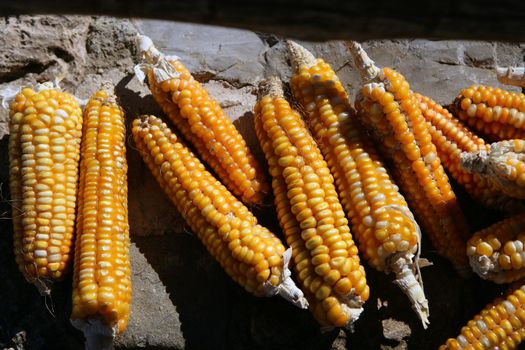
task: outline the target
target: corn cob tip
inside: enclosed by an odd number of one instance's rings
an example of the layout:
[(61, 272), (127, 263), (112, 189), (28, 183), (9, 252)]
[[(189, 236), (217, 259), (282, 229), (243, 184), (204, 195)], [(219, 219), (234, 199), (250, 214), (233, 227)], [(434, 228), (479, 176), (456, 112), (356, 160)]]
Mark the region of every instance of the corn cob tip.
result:
[(78, 319), (71, 320), (71, 324), (76, 328), (82, 331), (86, 339), (85, 344), (85, 350), (113, 350), (113, 340), (117, 331), (117, 326), (111, 328), (104, 323), (101, 318), (97, 317), (98, 318), (90, 318), (86, 320)]
[(360, 44), (354, 41), (347, 41), (346, 45), (350, 52), (353, 58), (356, 67), (360, 75), (361, 81), (364, 83), (368, 83), (374, 81), (380, 75), (381, 71), (370, 58), (364, 50)]
[(305, 48), (297, 43), (291, 40), (286, 41), (288, 51), (288, 55), (291, 63), (293, 72), (296, 73), (298, 72), (301, 66), (305, 66), (308, 68), (316, 64), (316, 59), (311, 52), (310, 52)]
[(273, 98), (280, 98), (284, 97), (284, 92), (282, 82), (279, 77), (275, 76), (271, 76), (263, 80), (259, 83), (258, 96), (260, 98), (264, 96), (269, 96)]
[(412, 308), (421, 320), (423, 328), (426, 329), (430, 323), (429, 318), (430, 312), (428, 302), (425, 295), (421, 275), (419, 269), (419, 260), (418, 256), (415, 257), (415, 261), (413, 263), (414, 254), (407, 252), (402, 252), (394, 255), (390, 260), (389, 266), (396, 276), (395, 282), (408, 297), (410, 299)]
[(283, 269), (282, 280), (280, 284), (276, 286), (272, 285), (270, 282), (266, 282), (264, 285), (265, 292), (268, 297), (278, 294), (286, 300), (291, 302), (294, 305), (302, 309), (307, 309), (309, 305), (307, 300), (304, 296), (303, 292), (297, 287), (291, 277), (291, 272), (289, 268), (289, 264), (292, 256), (292, 249), (290, 246), (283, 254)]
[(149, 70), (153, 68), (153, 75), (156, 82), (159, 83), (167, 80), (171, 78), (176, 78), (180, 76), (180, 74), (172, 65), (169, 61), (178, 61), (180, 58), (174, 55), (168, 56), (165, 55), (157, 49), (150, 38), (144, 35), (137, 34), (136, 43), (143, 61), (144, 62), (138, 64), (134, 67), (134, 71), (137, 78), (141, 83), (145, 80)]
[(496, 71), (497, 79), (500, 83), (508, 85), (513, 85), (521, 87), (525, 87), (525, 67), (496, 67)]

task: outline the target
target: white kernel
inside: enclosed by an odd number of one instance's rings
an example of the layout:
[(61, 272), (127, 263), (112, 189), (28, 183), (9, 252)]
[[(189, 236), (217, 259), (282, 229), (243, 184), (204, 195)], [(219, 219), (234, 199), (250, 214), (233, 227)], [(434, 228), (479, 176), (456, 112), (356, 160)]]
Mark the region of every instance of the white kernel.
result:
[(376, 222), (375, 227), (377, 229), (383, 229), (387, 227), (388, 226), (388, 222), (383, 220), (384, 221), (380, 221)]
[(48, 258), (48, 262), (53, 263), (60, 262), (61, 260), (61, 254), (50, 254)]
[(45, 250), (35, 250), (34, 252), (34, 256), (37, 258), (43, 258), (47, 257), (47, 251)]
[(522, 242), (518, 240), (516, 240), (515, 242), (514, 240), (514, 245), (516, 249), (517, 252), (519, 252), (523, 251), (523, 248), (524, 246)]
[(482, 333), (486, 333), (488, 330), (486, 325), (484, 321), (481, 320), (477, 320), (476, 323), (477, 326)]
[(424, 158), (425, 162), (428, 163), (432, 163), (436, 158), (436, 154), (433, 152), (431, 152), (427, 154)]
[(367, 226), (368, 227), (372, 227), (373, 225), (373, 218), (369, 215), (367, 215), (367, 216), (363, 218), (363, 224)]
[(471, 104), (467, 110), (467, 115), (470, 117), (475, 117), (477, 109), (477, 106), (475, 104)]
[[(55, 109), (55, 118), (58, 117), (64, 118), (68, 118), (68, 116), (69, 116), (67, 112), (61, 109), (57, 109), (56, 111)], [(64, 120), (63, 118), (61, 122), (64, 122)]]
[(35, 239), (38, 240), (43, 241), (47, 241), (49, 239), (49, 235), (47, 234), (38, 233), (37, 235), (36, 233)]
[(516, 310), (512, 303), (507, 300), (504, 300), (502, 303), (502, 304), (508, 313), (513, 314), (514, 314)]
[(468, 341), (467, 340), (463, 335), (459, 335), (457, 338), (457, 340), (460, 346), (465, 347), (468, 345)]
[(492, 348), (491, 344), (488, 338), (484, 335), (482, 335), (479, 339), (480, 343), (484, 346), (484, 348), (488, 349)]
[(38, 128), (40, 129), (36, 129), (34, 132), (35, 135), (45, 135), (49, 134), (49, 129), (47, 128)]

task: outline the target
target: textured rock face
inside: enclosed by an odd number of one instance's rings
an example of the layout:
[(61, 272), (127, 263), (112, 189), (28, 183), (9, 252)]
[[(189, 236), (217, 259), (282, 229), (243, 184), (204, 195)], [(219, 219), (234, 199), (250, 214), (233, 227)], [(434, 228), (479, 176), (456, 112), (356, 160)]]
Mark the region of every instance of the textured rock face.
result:
[[(127, 332), (116, 340), (117, 348), (202, 349), (318, 349), (435, 348), (448, 337), (456, 335), (462, 325), (502, 289), (476, 279), (464, 281), (457, 277), (448, 263), (438, 257), (425, 239), (423, 255), (436, 265), (423, 269), (423, 275), (431, 309), (431, 328), (424, 332), (405, 298), (388, 277), (366, 268), (372, 295), (352, 335), (343, 331), (321, 333), (309, 313), (295, 308), (278, 298), (256, 299), (232, 282), (189, 231), (172, 205), (165, 197), (130, 142), (128, 147), (129, 177), (129, 204), (132, 239), (133, 297), (132, 314)], [(130, 121), (139, 114), (161, 114), (147, 89), (132, 77), (135, 58), (134, 38), (138, 30), (149, 36), (164, 53), (177, 55), (220, 103), (244, 136), (256, 155), (261, 156), (253, 128), (251, 111), (255, 102), (255, 88), (265, 74), (277, 74), (286, 81), (290, 75), (283, 42), (275, 36), (222, 28), (157, 21), (131, 21), (107, 18), (43, 16), (25, 17), (3, 19), (1, 23), (0, 89), (60, 78), (62, 87), (85, 100), (105, 79), (113, 82)], [(0, 112), (0, 231), (4, 235), (0, 242), (0, 275), (3, 281), (0, 291), (0, 348), (33, 349), (82, 349), (83, 336), (69, 324), (71, 283), (69, 278), (56, 286), (52, 300), (42, 300), (34, 288), (25, 282), (15, 266), (12, 250), (9, 193), (8, 187), (7, 116)], [(398, 40), (368, 42), (363, 45), (377, 65), (387, 65), (400, 70), (416, 90), (443, 103), (449, 103), (460, 89), (474, 83), (497, 85), (492, 69), (494, 65), (523, 65), (525, 46), (496, 43), (446, 41)], [(359, 81), (342, 42), (302, 43), (315, 54), (330, 62), (353, 97)], [(494, 214), (486, 210), (480, 215), (477, 206), (464, 199), (464, 210), (471, 215), (473, 227), (480, 228), (495, 220)], [(271, 205), (255, 210), (261, 221), (275, 232), (279, 232)]]

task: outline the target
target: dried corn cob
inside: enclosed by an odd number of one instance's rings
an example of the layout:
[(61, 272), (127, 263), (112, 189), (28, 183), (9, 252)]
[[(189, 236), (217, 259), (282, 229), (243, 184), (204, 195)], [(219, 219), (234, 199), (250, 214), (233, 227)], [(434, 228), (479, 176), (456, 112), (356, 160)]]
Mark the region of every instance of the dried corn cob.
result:
[(436, 148), (432, 142), (428, 127), (422, 115), (416, 98), (402, 75), (389, 68), (381, 70), (374, 65), (359, 44), (351, 41), (348, 45), (360, 73), (364, 85), (357, 97), (356, 102), (359, 117), (379, 143), (382, 150), (392, 163), (393, 175), (406, 197), (410, 207), (415, 213), (417, 219), (439, 253), (452, 261), (459, 272), (463, 274), (467, 273), (468, 263), (465, 251), (465, 243), (469, 233), (466, 221), (438, 157)]
[(525, 67), (496, 67), (496, 72), (498, 81), (503, 84), (519, 86), (520, 87), (525, 87)]
[(515, 349), (525, 337), (525, 286), (521, 286), (504, 298), (498, 298), (488, 305), (477, 315), (462, 328), (459, 337), (449, 339), (438, 349), (443, 350), (470, 349), (496, 349), (505, 350)]
[(357, 251), (334, 186), (333, 179), (321, 154), (299, 115), (284, 98), (281, 83), (278, 78), (272, 77), (260, 88), (260, 96), (254, 110), (255, 116), (256, 132), (269, 165), (278, 217), (288, 243), (293, 248), (293, 260), (299, 281), (309, 301), (314, 315), (323, 326), (343, 326), (350, 327), (362, 311), (362, 304), (369, 298), (369, 288), (366, 283), (365, 270), (360, 264)]
[(231, 277), (248, 291), (257, 296), (270, 296), (278, 293), (299, 307), (306, 308), (307, 304), (301, 292), (294, 284), (290, 277), (290, 272), (287, 267), (290, 252), (285, 249), (278, 237), (257, 223), (255, 216), (206, 170), (202, 164), (164, 123), (154, 116), (143, 116), (133, 122), (133, 138), (144, 160), (163, 189), (173, 202), (192, 230)]
[(211, 97), (200, 83), (193, 78), (191, 74), (178, 59), (166, 57), (156, 49), (150, 39), (144, 36), (140, 36), (140, 47), (146, 63), (141, 66), (147, 73), (149, 86), (155, 99), (176, 127), (182, 134), (195, 148), (200, 157), (211, 167), (227, 187), (246, 204), (261, 204), (266, 193), (269, 189), (259, 164), (247, 146), (241, 135), (216, 101)]
[(525, 138), (525, 95), (522, 93), (506, 91), (501, 89), (480, 85), (474, 85), (466, 89), (463, 89), (456, 98), (452, 106), (452, 112), (457, 116), (475, 130), (492, 141), (512, 139), (520, 139)]
[(82, 114), (77, 102), (73, 96), (44, 84), (36, 90), (24, 87), (11, 104), (10, 117), (10, 139), (9, 143), (11, 192), (13, 204), (14, 246), (16, 260), (21, 271), (29, 282), (34, 283), (42, 294), (49, 294), (52, 281), (61, 279), (69, 266), (70, 252), (74, 227), (79, 156), (82, 122)]
[[(131, 279), (129, 251), (129, 231), (127, 201), (127, 164), (125, 151), (126, 131), (123, 111), (117, 103), (112, 84), (106, 84), (91, 97), (84, 111), (84, 122), (81, 148), (82, 156), (81, 162), (78, 209), (73, 281), (73, 304), (71, 320), (74, 326), (84, 331), (88, 344), (88, 348), (97, 348), (93, 342), (106, 340), (110, 346), (113, 334), (124, 332), (129, 318), (131, 295)], [(105, 336), (100, 334), (100, 330), (106, 330)]]
[(492, 143), (489, 150), (486, 149), (471, 153), (467, 152), (461, 154), (461, 166), (468, 171), (482, 177), (495, 184), (500, 190), (508, 195), (516, 198), (525, 199), (525, 141), (516, 139)]
[(468, 173), (460, 164), (460, 154), (463, 152), (476, 152), (487, 151), (490, 147), (480, 138), (475, 135), (465, 126), (445, 109), (431, 99), (414, 92), (414, 94), (418, 101), (423, 116), (429, 124), (429, 131), (432, 137), (432, 141), (436, 147), (438, 155), (443, 165), (457, 182), (462, 185), (472, 198), (489, 207), (496, 208), (508, 211), (517, 211), (523, 207), (518, 201), (506, 195), (491, 181), (477, 174)]
[(396, 273), (396, 282), (409, 297), (412, 302), (412, 306), (422, 321), (425, 329), (428, 323), (429, 310), (422, 286), (416, 278), (420, 240), (420, 233), (406, 202), (387, 173), (371, 141), (365, 134), (355, 118), (355, 112), (348, 101), (348, 96), (335, 73), (327, 63), (321, 59), (317, 59), (303, 47), (289, 40), (288, 49), (293, 71), (291, 82), (292, 92), (304, 111), (305, 120), (327, 162), (336, 184), (342, 204), (349, 218), (361, 252), (369, 264), (379, 271), (392, 272)]
[(467, 243), (467, 254), (470, 260), (470, 264), (475, 272), (484, 279), (490, 280), (496, 283), (509, 283), (525, 277), (525, 253), (524, 249), (525, 239), (525, 214), (520, 214), (497, 223), (474, 234)]

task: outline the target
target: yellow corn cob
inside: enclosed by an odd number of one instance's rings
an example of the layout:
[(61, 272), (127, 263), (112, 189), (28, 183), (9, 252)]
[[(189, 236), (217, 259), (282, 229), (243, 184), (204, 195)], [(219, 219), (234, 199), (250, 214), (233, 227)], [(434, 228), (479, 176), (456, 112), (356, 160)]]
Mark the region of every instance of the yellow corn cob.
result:
[(281, 83), (278, 78), (272, 77), (261, 87), (260, 96), (254, 110), (256, 131), (269, 165), (278, 217), (288, 243), (293, 248), (293, 260), (299, 281), (309, 301), (314, 315), (323, 326), (351, 326), (362, 310), (362, 304), (369, 298), (369, 288), (366, 283), (365, 272), (359, 261), (358, 253), (336, 192), (332, 177), (320, 152), (297, 111), (293, 110), (284, 98)]
[(490, 147), (484, 140), (475, 135), (465, 126), (460, 121), (456, 119), (445, 109), (431, 99), (418, 93), (414, 93), (418, 101), (423, 116), (429, 125), (429, 131), (432, 137), (432, 141), (436, 147), (438, 155), (443, 165), (457, 182), (462, 185), (472, 198), (489, 207), (510, 211), (516, 211), (522, 206), (517, 201), (506, 195), (491, 181), (477, 174), (466, 171), (460, 164), (460, 154), (463, 152), (474, 152), (487, 151)]
[(477, 152), (461, 154), (461, 166), (465, 169), (492, 182), (503, 192), (512, 197), (525, 199), (525, 140), (516, 139), (492, 143), (489, 150), (481, 150)]
[(216, 101), (210, 97), (202, 85), (192, 77), (191, 73), (187, 70), (179, 60), (166, 58), (154, 47), (149, 38), (141, 36), (141, 45), (145, 60), (149, 87), (155, 99), (176, 127), (189, 142), (193, 145), (200, 156), (215, 172), (227, 187), (246, 204), (261, 204), (265, 195), (269, 189), (259, 164), (247, 146), (241, 135)]
[(525, 285), (517, 288), (505, 298), (498, 298), (488, 305), (477, 315), (462, 328), (459, 337), (449, 339), (438, 349), (443, 350), (476, 349), (487, 350), (491, 349), (508, 350), (515, 349), (525, 337)]
[(90, 327), (100, 327), (99, 322), (107, 329), (110, 335), (113, 329), (119, 333), (125, 330), (129, 317), (131, 294), (131, 277), (129, 251), (129, 232), (127, 198), (127, 165), (125, 148), (126, 130), (123, 111), (117, 103), (112, 84), (106, 84), (91, 97), (84, 111), (84, 123), (81, 149), (82, 155), (80, 170), (80, 180), (73, 280), (73, 293), (72, 324), (83, 330), (89, 342), (97, 340), (90, 338)]
[(453, 113), (464, 121), (471, 127), (487, 138), (493, 141), (512, 139), (520, 139), (525, 138), (525, 95), (522, 93), (506, 91), (498, 88), (480, 85), (474, 85), (466, 89), (463, 89), (456, 98), (452, 106)]
[(402, 75), (389, 68), (379, 70), (369, 58), (359, 44), (351, 42), (347, 45), (351, 51), (362, 78), (364, 85), (356, 99), (356, 105), (358, 116), (375, 137), (384, 154), (392, 161), (393, 175), (406, 197), (409, 205), (416, 215), (417, 219), (439, 253), (451, 260), (460, 273), (467, 274), (468, 263), (465, 251), (465, 243), (469, 233), (468, 226), (439, 159), (436, 148), (432, 142), (427, 123), (423, 117), (416, 98)]
[(153, 116), (143, 116), (133, 122), (133, 138), (144, 160), (163, 189), (173, 202), (187, 223), (214, 257), (231, 277), (248, 291), (257, 296), (270, 296), (278, 293), (300, 307), (306, 308), (307, 304), (300, 290), (294, 285), (287, 268), (289, 256), (279, 238), (257, 223), (255, 216), (206, 170), (202, 164), (159, 119)]
[(365, 134), (355, 117), (355, 112), (348, 101), (348, 96), (335, 73), (328, 64), (321, 59), (317, 59), (303, 47), (289, 40), (288, 49), (293, 71), (291, 86), (295, 98), (305, 112), (305, 120), (327, 162), (336, 184), (342, 204), (351, 221), (352, 230), (359, 244), (360, 251), (371, 266), (380, 271), (396, 273), (396, 282), (410, 298), (414, 309), (426, 327), (428, 323), (429, 309), (422, 287), (416, 278), (420, 238), (417, 226), (405, 200), (387, 173), (371, 141)]
[(23, 88), (11, 104), (10, 117), (10, 177), (13, 206), (14, 242), (15, 255), (19, 268), (29, 282), (34, 283), (42, 294), (49, 294), (52, 281), (61, 279), (69, 266), (70, 254), (74, 226), (78, 172), (78, 164), (82, 122), (81, 111), (74, 97), (64, 92), (42, 85), (38, 91), (28, 88)]
[(525, 253), (524, 249), (525, 239), (525, 214), (520, 214), (499, 222), (474, 234), (467, 243), (467, 255), (469, 256), (470, 264), (475, 272), (484, 279), (490, 280), (496, 283), (509, 283), (525, 277)]

